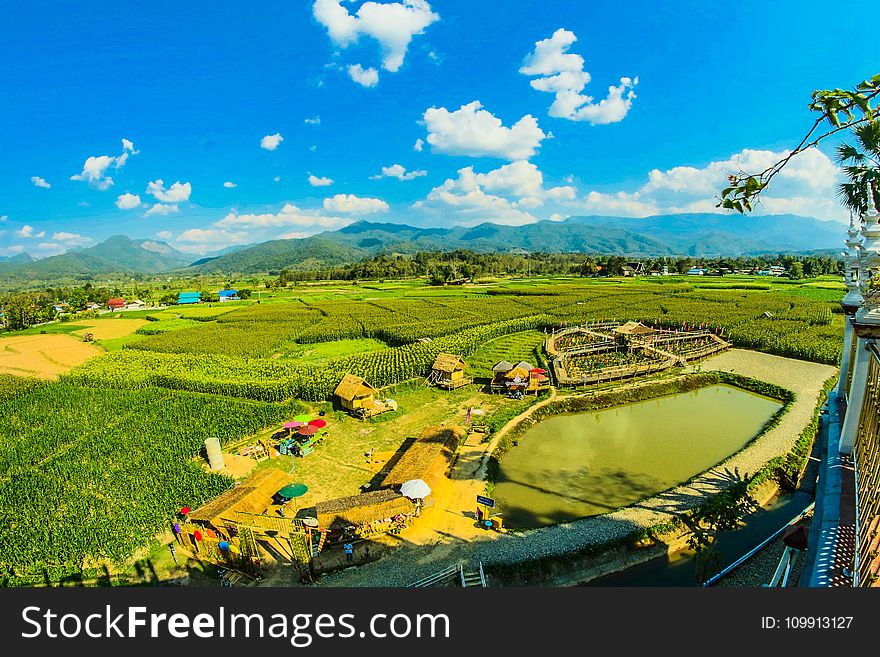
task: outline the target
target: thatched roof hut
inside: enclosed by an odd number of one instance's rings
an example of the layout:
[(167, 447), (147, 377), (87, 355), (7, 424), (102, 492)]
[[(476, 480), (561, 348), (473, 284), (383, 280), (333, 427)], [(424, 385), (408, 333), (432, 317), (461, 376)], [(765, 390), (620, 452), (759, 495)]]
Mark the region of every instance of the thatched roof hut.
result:
[(258, 472), (228, 491), (220, 495), (194, 511), (189, 516), (189, 521), (219, 527), (223, 525), (223, 519), (229, 518), (233, 512), (239, 512), (259, 514), (265, 511), (272, 503), (274, 494), (286, 485), (291, 483), (291, 479), (286, 473), (274, 468), (267, 468)]
[(467, 366), (464, 360), (459, 356), (446, 353), (439, 353), (436, 358), (434, 363), (432, 366), (432, 370), (444, 373), (451, 373), (464, 370)]
[(503, 360), (497, 363), (492, 367), (492, 371), (497, 374), (500, 373), (505, 373), (513, 369), (514, 365), (507, 361)]
[(533, 368), (526, 368), (517, 366), (505, 374), (505, 377), (509, 380), (516, 380), (517, 378), (521, 381), (527, 381), (530, 377), (530, 370)]
[(429, 381), (441, 387), (449, 389), (455, 389), (473, 382), (464, 376), (464, 372), (467, 366), (464, 360), (459, 356), (447, 353), (439, 353), (436, 358), (429, 377)]
[(414, 479), (422, 479), (433, 489), (446, 472), (458, 447), (466, 437), (467, 433), (464, 427), (456, 426), (449, 427), (433, 426), (425, 429), (419, 437), (403, 454), (382, 481), (384, 486), (397, 486)]
[(393, 489), (384, 489), (357, 495), (320, 502), (311, 508), (302, 510), (296, 515), (304, 517), (309, 516), (317, 518), (319, 527), (329, 529), (341, 529), (349, 525), (362, 525), (374, 522), (379, 522), (398, 515), (411, 515), (415, 508), (414, 503)]
[(613, 333), (624, 336), (645, 336), (655, 334), (655, 329), (645, 326), (639, 322), (629, 321), (624, 324), (613, 329)]
[(340, 400), (343, 408), (353, 411), (360, 409), (370, 410), (374, 410), (375, 404), (375, 396), (378, 391), (361, 377), (349, 373), (345, 375), (334, 391), (334, 393)]
[(378, 390), (365, 381), (366, 380), (351, 373), (345, 375), (334, 391), (334, 394), (344, 400), (352, 401), (359, 398), (368, 397), (372, 397)]

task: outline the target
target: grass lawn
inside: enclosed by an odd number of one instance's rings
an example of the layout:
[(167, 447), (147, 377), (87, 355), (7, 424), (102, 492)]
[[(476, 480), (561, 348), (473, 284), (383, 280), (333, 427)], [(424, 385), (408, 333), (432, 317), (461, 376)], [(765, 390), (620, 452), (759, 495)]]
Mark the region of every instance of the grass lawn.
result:
[(388, 348), (385, 343), (371, 338), (348, 339), (322, 343), (304, 344), (298, 344), (293, 342), (283, 345), (279, 350), (283, 358), (292, 360), (299, 364), (323, 364), (332, 359), (351, 355), (375, 352)]
[[(310, 506), (320, 501), (359, 493), (361, 486), (369, 482), (406, 439), (418, 437), (427, 426), (464, 424), (467, 411), (470, 406), (475, 420), (499, 408), (519, 403), (497, 395), (481, 393), (475, 385), (449, 392), (430, 387), (406, 384), (387, 394), (398, 402), (400, 410), (366, 421), (357, 420), (340, 411), (333, 411), (329, 403), (312, 405), (314, 412), (324, 410), (329, 430), (325, 439), (313, 453), (303, 458), (281, 456), (260, 462), (256, 469), (271, 467), (282, 470), (309, 487), (309, 492), (302, 498), (301, 506)], [(364, 455), (370, 448), (374, 448), (374, 463), (368, 463)], [(274, 426), (269, 433), (279, 428)]]
[(537, 366), (535, 349), (540, 349), (547, 337), (539, 331), (526, 331), (501, 337), (488, 342), (476, 352), (467, 359), (470, 376), (479, 377), (492, 377), (491, 367), (501, 360), (506, 360), (514, 364), (524, 360)]

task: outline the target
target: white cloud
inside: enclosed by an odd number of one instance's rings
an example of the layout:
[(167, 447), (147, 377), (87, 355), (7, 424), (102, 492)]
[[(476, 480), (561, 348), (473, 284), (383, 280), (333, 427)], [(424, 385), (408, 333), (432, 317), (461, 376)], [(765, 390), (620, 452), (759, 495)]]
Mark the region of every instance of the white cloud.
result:
[(0, 223), (6, 223), (8, 220), (8, 215), (0, 215)]
[(272, 151), (276, 150), (279, 145), (284, 139), (280, 133), (276, 133), (273, 135), (267, 135), (263, 137), (260, 142), (260, 147), (266, 150)]
[(319, 125), (321, 124), (321, 120), (320, 116), (315, 116), (304, 119), (304, 123), (310, 125)]
[(146, 193), (151, 194), (158, 201), (169, 203), (176, 203), (188, 201), (192, 192), (192, 188), (189, 182), (184, 183), (176, 182), (166, 189), (162, 178), (155, 181), (149, 182), (147, 188)]
[(623, 120), (629, 111), (636, 96), (633, 89), (638, 83), (638, 78), (620, 77), (620, 85), (608, 87), (608, 96), (596, 103), (593, 97), (581, 93), (592, 78), (584, 68), (584, 60), (580, 55), (568, 52), (569, 48), (577, 39), (573, 32), (560, 28), (549, 38), (536, 42), (534, 51), (525, 57), (520, 73), (530, 76), (540, 76), (529, 82), (535, 90), (556, 94), (549, 111), (550, 116), (577, 121), (587, 121), (593, 125), (611, 124)]
[(280, 176), (275, 176), (273, 179), (274, 182), (280, 182), (281, 179)]
[(141, 204), (141, 199), (139, 195), (128, 193), (126, 193), (119, 196), (116, 201), (116, 206), (121, 209), (131, 209), (139, 207)]
[(504, 126), (501, 120), (482, 108), (480, 101), (473, 101), (452, 112), (444, 108), (430, 108), (425, 111), (423, 118), (428, 130), (427, 142), (432, 146), (433, 152), (454, 155), (466, 155), (475, 157), (488, 156), (512, 160), (527, 159), (534, 155), (542, 140), (548, 137), (538, 126), (536, 119), (530, 115), (526, 115), (509, 128)]
[(123, 151), (119, 156), (90, 156), (84, 163), (82, 172), (70, 177), (74, 181), (83, 181), (95, 188), (101, 190), (109, 189), (114, 183), (113, 179), (105, 172), (112, 167), (117, 170), (123, 167), (130, 155), (140, 153), (134, 149), (134, 144), (126, 139), (122, 139)]
[(231, 212), (213, 225), (221, 229), (264, 229), (293, 226), (316, 229), (336, 228), (351, 223), (349, 219), (332, 216), (326, 216), (315, 210), (303, 210), (292, 204), (285, 204), (278, 213), (250, 214), (238, 214)]
[(315, 187), (319, 187), (332, 185), (334, 181), (328, 177), (318, 177), (312, 174), (308, 175), (308, 181), (311, 186)]
[(528, 210), (543, 206), (546, 201), (567, 201), (575, 198), (576, 190), (570, 186), (544, 188), (543, 175), (535, 165), (524, 160), (519, 160), (485, 173), (475, 173), (473, 167), (466, 167), (459, 170), (457, 179), (448, 179), (441, 185), (431, 190), (425, 200), (415, 203), (416, 208), (442, 208), (446, 213), (451, 208), (458, 213), (457, 219), (464, 224), (474, 224), (489, 221), (514, 225), (534, 222), (539, 219)]
[(223, 187), (230, 189), (237, 187), (238, 186), (234, 183), (230, 181), (227, 181), (223, 183)]
[(49, 242), (42, 242), (38, 243), (36, 248), (41, 251), (48, 252), (41, 255), (52, 255), (63, 252), (65, 249), (61, 244)]
[(370, 177), (372, 179), (380, 179), (384, 177), (394, 177), (401, 181), (407, 181), (418, 177), (427, 176), (427, 170), (416, 170), (407, 172), (406, 168), (399, 164), (394, 164), (386, 167), (382, 167), (381, 173)]
[(347, 214), (354, 214), (363, 215), (386, 211), (390, 208), (386, 202), (378, 198), (362, 197), (358, 197), (352, 194), (338, 194), (332, 197), (325, 198), (323, 202), (323, 206), (325, 210)]
[(26, 249), (21, 245), (13, 245), (6, 247), (0, 247), (0, 255), (8, 256), (15, 255), (22, 253)]
[(51, 184), (50, 184), (44, 179), (38, 176), (32, 176), (30, 179), (31, 181), (36, 187), (48, 189), (51, 188)]
[[(654, 169), (649, 172), (645, 183), (637, 189), (629, 191), (605, 192), (591, 191), (585, 198), (581, 207), (597, 213), (610, 212), (632, 216), (647, 216), (666, 213), (691, 212), (727, 212), (715, 207), (721, 190), (726, 186), (727, 176), (741, 172), (758, 173), (787, 155), (787, 151), (776, 152), (767, 150), (745, 149), (725, 160), (711, 162), (702, 167), (678, 166), (664, 170)], [(840, 171), (827, 156), (815, 147), (794, 157), (774, 179), (773, 183), (760, 197), (760, 202), (755, 208), (755, 214), (791, 213), (816, 217), (822, 219), (843, 219), (847, 216), (835, 197), (835, 186)]]
[(378, 85), (379, 77), (377, 69), (371, 67), (367, 68), (363, 68), (360, 64), (355, 64), (347, 67), (348, 73), (352, 80), (362, 86), (370, 88)]
[(77, 233), (61, 232), (55, 232), (51, 238), (54, 241), (63, 243), (66, 247), (81, 246), (91, 243), (93, 241), (91, 238), (83, 236)]
[(377, 41), (382, 51), (382, 67), (389, 72), (396, 72), (404, 62), (408, 47), (414, 35), (421, 34), (430, 25), (441, 18), (431, 8), (427, 0), (404, 0), (400, 2), (380, 3), (371, 1), (362, 3), (353, 16), (342, 4), (340, 0), (315, 0), (313, 7), (313, 14), (316, 20), (327, 28), (329, 36), (336, 46), (344, 48), (356, 41), (361, 35), (365, 35)]
[(179, 206), (176, 204), (168, 204), (156, 203), (147, 210), (144, 216), (150, 216), (161, 215), (163, 216), (179, 212)]
[(34, 228), (30, 225), (25, 224), (17, 231), (15, 231), (15, 235), (19, 237), (28, 238), (41, 238), (45, 237), (45, 231), (34, 232)]
[(175, 245), (180, 251), (202, 255), (213, 250), (221, 249), (229, 246), (248, 243), (248, 233), (244, 231), (230, 231), (214, 229), (206, 229), (194, 228), (185, 231), (179, 235), (175, 241)]
[(418, 138), (415, 143), (413, 147), (415, 151), (420, 152), (423, 150), (424, 145), (424, 141), (420, 138)]
[(167, 240), (171, 239), (172, 235), (171, 231), (160, 231), (156, 233), (156, 237), (162, 240), (168, 241)]

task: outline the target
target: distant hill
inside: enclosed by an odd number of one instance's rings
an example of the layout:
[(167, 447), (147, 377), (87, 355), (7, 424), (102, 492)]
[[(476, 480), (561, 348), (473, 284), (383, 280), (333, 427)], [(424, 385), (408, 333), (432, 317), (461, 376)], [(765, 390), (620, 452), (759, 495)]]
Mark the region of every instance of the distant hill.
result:
[(520, 226), (485, 223), (473, 227), (439, 228), (424, 229), (406, 225), (361, 221), (335, 231), (326, 232), (307, 238), (270, 241), (214, 258), (194, 263), (182, 273), (251, 273), (332, 266), (353, 262), (380, 253), (408, 253), (465, 249), (481, 252), (538, 252), (608, 254), (635, 256), (735, 256), (784, 252), (788, 253), (832, 249), (843, 240), (844, 228), (841, 224), (792, 215), (752, 216), (706, 214), (669, 215), (641, 218), (578, 216), (560, 222), (546, 221)]
[(156, 273), (184, 267), (191, 262), (191, 257), (184, 255), (166, 243), (152, 240), (133, 240), (125, 236), (117, 235), (91, 247), (71, 251), (39, 260), (15, 261), (11, 258), (0, 263), (0, 280), (57, 280), (118, 273)]
[(0, 263), (9, 264), (24, 263), (33, 262), (34, 259), (27, 253), (21, 253), (10, 256), (0, 256)]
[(196, 260), (161, 241), (132, 239), (118, 234), (97, 245), (38, 260), (23, 253), (0, 260), (0, 284), (11, 286), (22, 282), (74, 280), (109, 274), (150, 274), (172, 271), (180, 275), (215, 274), (246, 274), (279, 271), (283, 269), (314, 269), (351, 263), (382, 253), (412, 254), (421, 251), (445, 251), (464, 249), (480, 252), (524, 253), (529, 252), (611, 254), (635, 257), (656, 256), (730, 256), (775, 253), (837, 253), (844, 236), (844, 225), (795, 215), (751, 216), (704, 214), (680, 214), (640, 218), (593, 216), (575, 216), (560, 222), (545, 221), (519, 226), (484, 223), (473, 227), (421, 228), (400, 224), (360, 221), (343, 228), (300, 239), (275, 240), (252, 245), (230, 247)]

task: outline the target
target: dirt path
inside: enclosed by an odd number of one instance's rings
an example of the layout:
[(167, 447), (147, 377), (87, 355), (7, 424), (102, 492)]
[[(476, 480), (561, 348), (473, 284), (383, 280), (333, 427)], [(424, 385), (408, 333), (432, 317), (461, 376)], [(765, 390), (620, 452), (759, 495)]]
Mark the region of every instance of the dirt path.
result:
[[(435, 508), (427, 510), (419, 522), (401, 536), (409, 545), (388, 553), (380, 560), (322, 578), (319, 586), (403, 586), (454, 563), (511, 564), (574, 551), (615, 541), (636, 531), (669, 521), (675, 513), (691, 508), (729, 483), (731, 473), (753, 473), (774, 457), (788, 452), (801, 432), (809, 423), (824, 381), (835, 373), (835, 367), (742, 350), (732, 350), (711, 358), (690, 369), (729, 371), (774, 383), (797, 393), (797, 399), (779, 424), (749, 446), (726, 461), (688, 483), (620, 511), (535, 530), (500, 534), (476, 529), (474, 520), (464, 515), (474, 507), (470, 496), (483, 487), (484, 464), (498, 440), (513, 424), (507, 423), (480, 457), (481, 465), (471, 480), (451, 481), (448, 491), (439, 490)], [(531, 414), (541, 406), (535, 405), (516, 420)], [(422, 528), (435, 521), (442, 530)], [(439, 538), (430, 543), (432, 530)], [(463, 507), (454, 520), (456, 507)]]

